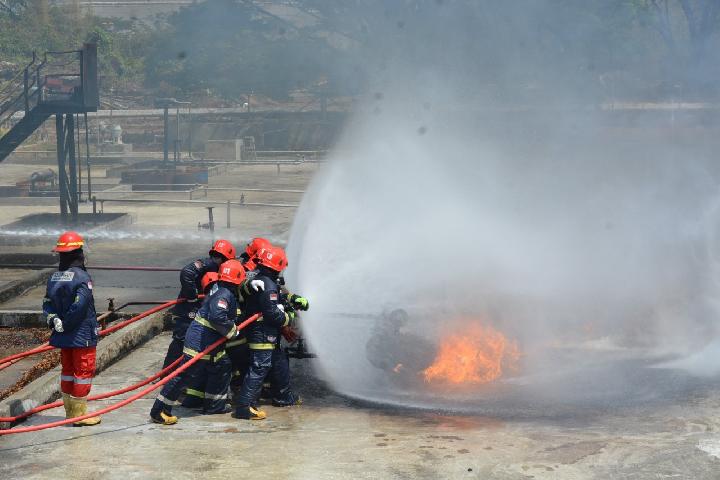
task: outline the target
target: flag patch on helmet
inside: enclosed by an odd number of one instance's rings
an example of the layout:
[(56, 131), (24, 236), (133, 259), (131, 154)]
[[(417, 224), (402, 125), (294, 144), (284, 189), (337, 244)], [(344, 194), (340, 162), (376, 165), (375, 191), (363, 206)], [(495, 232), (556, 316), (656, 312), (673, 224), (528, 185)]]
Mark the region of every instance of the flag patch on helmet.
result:
[(228, 304), (226, 300), (224, 299), (220, 299), (219, 301), (218, 299), (217, 306), (220, 308), (224, 309), (228, 309)]
[(270, 300), (272, 301), (276, 301), (278, 300), (278, 296), (277, 293), (274, 293), (270, 294)]

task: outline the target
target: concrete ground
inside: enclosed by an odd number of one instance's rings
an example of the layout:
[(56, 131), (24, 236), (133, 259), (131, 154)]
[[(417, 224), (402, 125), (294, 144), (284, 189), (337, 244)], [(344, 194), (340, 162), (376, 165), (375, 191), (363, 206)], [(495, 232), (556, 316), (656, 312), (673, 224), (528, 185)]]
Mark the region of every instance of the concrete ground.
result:
[[(230, 415), (203, 416), (179, 407), (180, 423), (167, 427), (149, 423), (148, 416), (154, 393), (105, 416), (101, 425), (84, 429), (65, 427), (0, 438), (0, 462), (4, 478), (62, 478), (70, 474), (79, 478), (165, 478), (172, 479), (249, 477), (262, 478), (333, 479), (357, 478), (392, 479), (643, 479), (648, 478), (717, 479), (720, 466), (720, 398), (717, 394), (688, 399), (687, 404), (666, 406), (650, 410), (630, 409), (599, 413), (580, 418), (520, 420), (399, 410), (361, 405), (329, 392), (312, 374), (311, 360), (294, 360), (295, 384), (305, 399), (304, 406), (281, 409), (267, 406), (268, 420), (258, 422), (234, 420)], [(149, 376), (159, 369), (170, 335), (162, 334), (101, 374), (95, 382), (94, 393), (112, 390)], [(33, 418), (23, 425), (34, 425), (60, 419), (64, 412), (55, 408)], [(93, 403), (92, 407), (103, 407), (131, 394)]]

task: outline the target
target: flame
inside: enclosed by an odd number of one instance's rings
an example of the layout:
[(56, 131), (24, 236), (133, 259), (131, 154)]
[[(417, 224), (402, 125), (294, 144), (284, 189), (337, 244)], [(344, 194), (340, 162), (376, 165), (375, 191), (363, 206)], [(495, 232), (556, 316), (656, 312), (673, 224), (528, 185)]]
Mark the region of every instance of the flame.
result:
[(452, 384), (482, 384), (490, 382), (502, 376), (504, 367), (513, 370), (517, 370), (517, 363), (520, 357), (520, 352), (515, 341), (510, 341), (500, 332), (491, 327), (477, 323), (473, 323), (466, 326), (462, 333), (448, 335), (441, 343), (434, 362), (426, 369), (422, 373), (426, 382), (440, 382)]

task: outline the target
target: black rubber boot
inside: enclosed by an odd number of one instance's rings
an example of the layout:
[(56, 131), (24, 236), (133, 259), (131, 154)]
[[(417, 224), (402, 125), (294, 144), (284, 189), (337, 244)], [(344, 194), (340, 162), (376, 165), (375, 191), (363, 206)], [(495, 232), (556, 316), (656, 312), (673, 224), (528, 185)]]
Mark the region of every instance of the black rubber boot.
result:
[(302, 400), (300, 396), (295, 394), (292, 392), (287, 392), (283, 397), (277, 398), (272, 398), (272, 405), (276, 407), (298, 406), (302, 404)]
[(256, 420), (264, 420), (267, 416), (265, 412), (261, 410), (255, 408), (251, 406), (241, 406), (236, 408), (232, 416), (237, 419)]

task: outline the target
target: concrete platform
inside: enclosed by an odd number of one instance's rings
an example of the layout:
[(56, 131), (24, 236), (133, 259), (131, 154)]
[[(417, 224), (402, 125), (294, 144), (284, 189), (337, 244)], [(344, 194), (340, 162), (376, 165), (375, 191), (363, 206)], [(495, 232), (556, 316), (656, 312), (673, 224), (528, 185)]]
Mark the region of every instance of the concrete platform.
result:
[[(236, 477), (318, 479), (438, 479), (644, 479), (648, 478), (717, 479), (720, 466), (720, 398), (716, 395), (689, 399), (685, 405), (672, 405), (648, 411), (625, 410), (562, 420), (513, 421), (508, 419), (374, 408), (357, 404), (327, 391), (313, 376), (307, 360), (294, 363), (295, 382), (306, 400), (304, 406), (285, 409), (265, 407), (270, 418), (261, 422), (238, 421), (227, 415), (203, 416), (179, 407), (180, 424), (166, 427), (149, 423), (147, 415), (153, 399), (152, 395), (105, 416), (100, 426), (82, 429), (66, 427), (0, 438), (0, 456), (4, 478), (63, 478), (72, 471), (74, 477), (119, 479), (146, 478), (188, 479)], [(98, 376), (94, 392), (117, 389), (158, 371), (170, 336), (163, 333)], [(61, 418), (61, 409), (53, 409), (33, 418), (24, 425), (40, 424)], [(108, 400), (93, 403), (97, 408), (112, 403)]]

